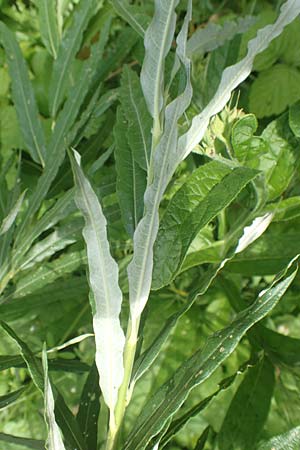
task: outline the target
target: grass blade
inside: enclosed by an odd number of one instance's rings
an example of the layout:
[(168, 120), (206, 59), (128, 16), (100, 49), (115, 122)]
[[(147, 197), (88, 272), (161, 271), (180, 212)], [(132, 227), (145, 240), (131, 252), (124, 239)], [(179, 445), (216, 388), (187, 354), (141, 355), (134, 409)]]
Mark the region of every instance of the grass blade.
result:
[(35, 98), (31, 83), (28, 74), (27, 67), (19, 46), (14, 35), (3, 22), (0, 22), (0, 39), (6, 53), (7, 61), (12, 82), (12, 95), (14, 103), (16, 107), (19, 122), (25, 144), (28, 149), (33, 160), (43, 166), (45, 165), (46, 153), (46, 147), (44, 134), (40, 120)]
[(85, 177), (80, 165), (80, 155), (75, 152), (75, 157), (70, 155), (76, 188), (76, 196), (75, 200), (85, 219), (86, 224), (83, 233), (87, 248), (89, 268), (89, 280), (94, 298), (92, 303), (93, 315), (93, 322), (96, 344), (96, 362), (100, 378), (100, 387), (105, 401), (110, 409), (112, 419), (117, 398), (118, 390), (123, 378), (123, 350), (125, 338), (120, 323), (119, 317), (122, 301), (122, 294), (118, 282), (118, 265), (111, 255), (106, 230), (106, 221), (99, 201), (89, 182)]
[(57, 18), (55, 6), (56, 1), (40, 0), (36, 0), (38, 8), (38, 12), (41, 37), (44, 44), (47, 49), (55, 60), (57, 56), (57, 51), (60, 43), (60, 39), (58, 29)]

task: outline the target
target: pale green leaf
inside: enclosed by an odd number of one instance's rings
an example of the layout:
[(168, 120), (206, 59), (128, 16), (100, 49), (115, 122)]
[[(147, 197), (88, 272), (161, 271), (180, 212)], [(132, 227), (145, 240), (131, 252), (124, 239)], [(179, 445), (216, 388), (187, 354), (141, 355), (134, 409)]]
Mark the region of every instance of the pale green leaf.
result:
[(39, 18), (40, 31), (42, 40), (45, 46), (55, 60), (57, 56), (57, 52), (60, 42), (60, 38), (58, 28), (56, 10), (55, 5), (55, 1), (41, 0), (36, 0), (37, 6), (38, 6)]
[(5, 49), (9, 70), (12, 82), (12, 94), (17, 113), (20, 126), (25, 144), (28, 149), (33, 160), (40, 164), (44, 165), (47, 153), (46, 148), (45, 139), (31, 83), (29, 77), (27, 67), (18, 44), (14, 35), (3, 22), (0, 22), (0, 40)]
[(23, 201), (26, 193), (26, 189), (19, 197), (9, 213), (3, 220), (0, 229), (0, 236), (8, 231), (14, 223), (19, 212), (22, 206)]
[(297, 138), (300, 138), (300, 101), (299, 101), (295, 103), (290, 107), (289, 116), (289, 124), (294, 134)]
[(112, 0), (112, 3), (118, 15), (124, 19), (141, 37), (144, 37), (147, 25), (149, 21), (149, 17), (142, 12), (141, 8), (131, 5), (127, 1), (121, 0)]
[(295, 450), (299, 448), (300, 442), (300, 426), (292, 429), (286, 432), (276, 436), (267, 441), (262, 442), (257, 448), (257, 450)]
[(83, 235), (86, 242), (89, 267), (89, 280), (94, 299), (92, 303), (93, 311), (93, 321), (96, 344), (96, 361), (100, 378), (100, 387), (106, 403), (109, 407), (112, 415), (117, 399), (118, 390), (123, 378), (123, 350), (125, 338), (120, 323), (119, 317), (122, 301), (122, 294), (118, 282), (118, 267), (116, 261), (112, 258), (107, 238), (106, 221), (100, 203), (89, 182), (86, 178), (80, 166), (80, 155), (75, 153), (76, 160), (72, 155), (71, 160), (76, 187), (76, 203), (84, 216), (86, 225), (83, 231)]

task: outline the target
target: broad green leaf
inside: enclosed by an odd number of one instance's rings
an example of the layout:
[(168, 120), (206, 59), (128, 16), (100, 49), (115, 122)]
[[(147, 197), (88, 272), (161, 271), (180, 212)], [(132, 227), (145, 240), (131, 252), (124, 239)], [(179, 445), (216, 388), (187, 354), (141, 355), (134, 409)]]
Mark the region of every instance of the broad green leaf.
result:
[(54, 411), (55, 406), (52, 388), (50, 382), (48, 375), (48, 367), (47, 354), (45, 348), (43, 351), (43, 357), (44, 383), (44, 408), (45, 420), (48, 426), (48, 435), (46, 443), (47, 450), (66, 450), (63, 442), (61, 433), (57, 424)]
[(257, 450), (295, 450), (299, 447), (300, 443), (300, 427), (296, 427), (284, 433), (276, 436), (267, 441), (263, 441), (257, 448)]
[(237, 121), (233, 126), (231, 136), (231, 141), (235, 156), (242, 163), (249, 167), (256, 168), (259, 166), (259, 160), (260, 156), (268, 151), (268, 146), (264, 139), (260, 137), (254, 135), (257, 129), (258, 125), (256, 117), (252, 114), (247, 114)]
[(128, 267), (128, 272), (130, 299), (130, 310), (133, 318), (139, 317), (147, 301), (151, 286), (153, 263), (153, 247), (157, 235), (159, 222), (159, 205), (165, 190), (176, 167), (176, 159), (177, 139), (178, 133), (177, 122), (189, 105), (192, 93), (190, 81), (190, 62), (186, 56), (186, 42), (189, 22), (191, 17), (191, 4), (189, 1), (189, 8), (182, 29), (177, 38), (177, 53), (186, 70), (187, 78), (187, 82), (184, 91), (166, 107), (164, 132), (152, 156), (153, 160), (153, 180), (152, 184), (148, 184), (144, 197), (145, 213), (136, 230), (134, 236), (134, 253), (133, 258)]
[(297, 138), (300, 138), (300, 101), (298, 101), (291, 106), (289, 112), (289, 123), (290, 127), (294, 134)]
[(38, 6), (40, 31), (42, 40), (45, 46), (55, 60), (57, 56), (57, 52), (60, 42), (60, 37), (58, 29), (56, 10), (55, 5), (55, 1), (41, 0), (36, 0), (37, 6)]
[(154, 249), (154, 267), (152, 288), (157, 289), (169, 283), (179, 270), (191, 243), (201, 229), (206, 225), (219, 213), (232, 202), (246, 185), (257, 176), (258, 172), (245, 168), (232, 169), (215, 161), (207, 165), (202, 166), (194, 172), (183, 186), (173, 197), (162, 219)]
[(251, 86), (249, 96), (249, 109), (255, 113), (258, 118), (269, 117), (273, 115), (278, 115), (284, 111), (291, 104), (300, 99), (300, 95), (298, 87), (300, 82), (300, 70), (282, 63), (273, 66), (269, 69), (261, 72)]
[(281, 6), (279, 17), (273, 25), (269, 25), (258, 31), (257, 36), (248, 43), (248, 51), (246, 56), (240, 61), (234, 65), (225, 69), (222, 76), (220, 84), (216, 93), (213, 98), (200, 114), (196, 115), (193, 119), (190, 129), (183, 135), (179, 138), (179, 155), (180, 159), (184, 159), (194, 148), (203, 137), (209, 123), (210, 118), (222, 110), (226, 104), (230, 99), (232, 91), (250, 75), (255, 57), (255, 56), (267, 48), (270, 42), (275, 38), (280, 35), (286, 25), (295, 19), (300, 12), (300, 0), (289, 0)]
[(11, 228), (14, 223), (19, 212), (22, 206), (23, 201), (26, 193), (26, 190), (22, 192), (22, 193), (19, 197), (7, 216), (4, 218), (1, 224), (0, 231), (0, 236), (4, 234)]
[(200, 27), (193, 33), (187, 43), (187, 53), (189, 57), (199, 54), (210, 52), (225, 44), (226, 41), (233, 39), (236, 34), (244, 33), (255, 20), (256, 19), (250, 16), (244, 18), (240, 18), (235, 21), (227, 21), (222, 25), (211, 22), (204, 28)]
[(117, 113), (117, 121), (114, 130), (115, 144), (116, 142), (115, 154), (117, 177), (117, 193), (123, 221), (125, 227), (129, 235), (132, 236), (143, 214), (143, 198), (146, 185), (146, 173), (139, 165), (134, 156), (134, 152), (130, 147), (127, 138), (128, 125), (127, 118), (127, 109), (125, 114), (123, 108), (119, 107)]
[(58, 111), (64, 99), (70, 70), (77, 52), (81, 44), (83, 33), (87, 26), (89, 21), (95, 12), (96, 4), (95, 0), (87, 0), (83, 2), (80, 2), (74, 14), (72, 25), (68, 29), (62, 39), (58, 52), (57, 58), (53, 66), (53, 70), (49, 93), (50, 105), (50, 109), (52, 117), (56, 117)]
[(164, 67), (165, 59), (170, 49), (175, 31), (176, 19), (175, 9), (180, 0), (155, 0), (155, 11), (154, 16), (145, 34), (144, 44), (145, 46), (145, 56), (141, 72), (141, 83), (147, 105), (150, 113), (154, 120), (154, 125), (153, 134), (157, 140), (161, 132), (160, 121), (160, 115), (163, 105), (164, 81)]
[(223, 450), (229, 450), (236, 449), (245, 450), (251, 448), (255, 448), (255, 444), (257, 443), (268, 415), (274, 388), (275, 381), (274, 368), (266, 358), (262, 358), (255, 366), (249, 368), (242, 382), (239, 386), (230, 404), (218, 436), (219, 447)]
[(24, 392), (27, 388), (27, 386), (25, 386), (15, 391), (0, 396), (0, 409), (4, 408), (10, 404), (14, 403)]
[(123, 111), (126, 112), (126, 118), (128, 122), (127, 134), (128, 142), (133, 153), (133, 157), (143, 170), (149, 170), (151, 147), (151, 131), (152, 121), (147, 109), (147, 108), (140, 85), (139, 79), (136, 73), (127, 66), (124, 67), (122, 78), (122, 82), (120, 92), (120, 99)]
[(176, 412), (185, 400), (192, 389), (207, 379), (224, 360), (234, 351), (243, 335), (256, 323), (268, 314), (276, 305), (291, 284), (296, 275), (295, 261), (288, 266), (289, 274), (282, 280), (275, 283), (261, 295), (257, 299), (250, 307), (238, 314), (233, 322), (225, 328), (211, 335), (203, 349), (198, 351), (176, 371), (172, 378), (167, 381), (154, 395), (146, 405), (137, 420), (134, 428), (130, 434), (124, 446), (124, 450), (143, 450), (146, 446), (152, 437), (156, 436), (164, 427), (167, 422)]
[(94, 298), (92, 303), (93, 315), (93, 322), (96, 344), (96, 362), (100, 378), (100, 387), (106, 403), (109, 407), (112, 415), (117, 399), (117, 394), (123, 378), (123, 350), (125, 339), (120, 323), (119, 317), (122, 301), (122, 294), (118, 282), (118, 265), (111, 255), (106, 230), (106, 221), (99, 201), (89, 182), (86, 178), (80, 166), (80, 156), (76, 152), (74, 158), (71, 154), (71, 160), (76, 188), (76, 195), (75, 200), (84, 217), (86, 223), (83, 234), (87, 247), (87, 252), (89, 267), (89, 281)]
[(44, 133), (40, 121), (37, 107), (33, 91), (24, 59), (18, 44), (14, 35), (3, 22), (0, 22), (0, 36), (1, 42), (5, 49), (9, 70), (12, 82), (12, 94), (17, 113), (20, 126), (25, 144), (28, 149), (33, 160), (44, 166), (47, 154)]
[(34, 450), (45, 450), (45, 442), (33, 439), (19, 437), (2, 433), (0, 433), (0, 441), (5, 442)]
[(142, 12), (142, 9), (132, 5), (123, 0), (112, 0), (112, 3), (118, 15), (124, 19), (141, 37), (144, 37), (145, 33), (149, 20), (148, 16)]
[(100, 411), (100, 398), (101, 392), (99, 386), (99, 376), (97, 368), (95, 364), (93, 364), (86, 380), (81, 396), (78, 413), (76, 418), (84, 437), (88, 449), (92, 449), (97, 448), (98, 418)]

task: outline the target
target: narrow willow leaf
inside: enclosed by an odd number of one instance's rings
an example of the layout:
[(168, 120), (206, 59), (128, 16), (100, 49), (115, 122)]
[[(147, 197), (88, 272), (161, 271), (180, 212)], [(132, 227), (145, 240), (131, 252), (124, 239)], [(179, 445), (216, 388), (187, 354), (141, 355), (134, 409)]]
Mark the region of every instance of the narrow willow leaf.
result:
[[(78, 360), (69, 360), (62, 358), (56, 358), (49, 361), (49, 371), (62, 371), (74, 373), (85, 373), (89, 371), (90, 367), (86, 364)], [(10, 368), (26, 368), (27, 366), (22, 356), (18, 355), (0, 355), (0, 371), (6, 370)]]
[(117, 112), (117, 120), (114, 129), (114, 134), (116, 146), (115, 149), (115, 154), (117, 177), (117, 193), (123, 221), (125, 227), (129, 235), (132, 236), (143, 214), (143, 198), (146, 185), (146, 173), (139, 165), (135, 159), (133, 151), (128, 144), (127, 137), (128, 124), (127, 120), (127, 110), (126, 115), (120, 106)]
[(269, 440), (261, 442), (257, 449), (258, 450), (295, 450), (299, 448), (300, 442), (300, 426), (293, 428), (286, 432), (279, 435), (275, 436)]
[(81, 395), (78, 413), (76, 418), (82, 432), (88, 449), (93, 449), (97, 448), (98, 419), (100, 411), (100, 398), (101, 392), (99, 386), (99, 376), (97, 368), (94, 363), (89, 373)]
[[(219, 163), (214, 162), (209, 167), (203, 166), (196, 170), (183, 186), (175, 195), (169, 205), (161, 222), (160, 227), (154, 249), (154, 268), (152, 288), (157, 289), (169, 283), (178, 272), (190, 245), (201, 229), (205, 226), (219, 213), (232, 202), (246, 185), (258, 175), (257, 171), (240, 167), (233, 169), (223, 166)], [(206, 181), (202, 184), (204, 176)]]
[(129, 144), (133, 153), (135, 161), (139, 164), (142, 169), (149, 170), (151, 146), (151, 134), (152, 120), (147, 110), (147, 108), (140, 85), (139, 79), (136, 73), (127, 66), (123, 69), (122, 82), (120, 92), (120, 99), (123, 111), (126, 111), (126, 118), (128, 122), (127, 135)]
[(63, 37), (61, 44), (59, 48), (58, 55), (53, 66), (53, 70), (49, 93), (50, 105), (50, 109), (52, 117), (56, 117), (57, 113), (65, 95), (70, 69), (76, 54), (79, 49), (82, 39), (83, 33), (96, 8), (96, 4), (95, 0), (87, 0), (83, 2), (80, 2), (75, 12), (74, 13), (73, 22)]
[(111, 255), (106, 230), (106, 221), (100, 203), (89, 182), (85, 177), (80, 165), (80, 155), (75, 152), (75, 158), (71, 155), (71, 160), (76, 188), (76, 203), (84, 216), (86, 224), (82, 234), (86, 242), (89, 267), (89, 280), (94, 298), (92, 305), (93, 313), (93, 321), (96, 344), (96, 362), (100, 378), (100, 387), (106, 403), (109, 407), (112, 414), (117, 400), (117, 393), (123, 378), (123, 351), (125, 339), (120, 323), (119, 317), (122, 301), (122, 294), (118, 282), (118, 265)]
[(45, 450), (45, 442), (43, 441), (32, 439), (15, 436), (2, 433), (0, 433), (0, 441), (5, 442), (34, 450)]
[(189, 8), (182, 29), (177, 38), (177, 53), (180, 60), (185, 67), (187, 78), (187, 82), (184, 91), (166, 107), (165, 114), (165, 123), (164, 132), (152, 156), (153, 160), (153, 182), (146, 188), (144, 199), (145, 211), (143, 219), (140, 221), (134, 235), (134, 255), (132, 260), (128, 267), (128, 271), (130, 298), (130, 309), (132, 317), (139, 317), (147, 301), (150, 290), (151, 284), (153, 264), (153, 246), (157, 235), (159, 223), (159, 216), (158, 211), (160, 202), (176, 166), (175, 162), (178, 131), (177, 124), (178, 120), (189, 106), (192, 94), (192, 90), (190, 82), (190, 62), (186, 55), (186, 42), (189, 22), (191, 15), (191, 4), (189, 1)]
[(289, 114), (289, 123), (290, 127), (294, 134), (297, 138), (300, 138), (300, 101), (298, 101), (290, 107)]
[(281, 281), (279, 281), (266, 290), (257, 299), (250, 307), (238, 314), (233, 322), (227, 327), (215, 333), (209, 337), (205, 346), (202, 350), (198, 350), (189, 360), (182, 364), (176, 372), (154, 395), (144, 408), (126, 442), (123, 450), (143, 450), (151, 439), (155, 436), (162, 430), (169, 419), (175, 414), (187, 397), (190, 391), (196, 386), (206, 380), (235, 349), (243, 335), (255, 324), (268, 314), (276, 305), (291, 284), (296, 275), (295, 263), (294, 261), (288, 266), (289, 274)]
[(254, 448), (259, 438), (268, 414), (273, 393), (275, 382), (274, 367), (266, 358), (262, 358), (254, 367), (250, 367), (247, 372), (245, 377), (239, 386), (230, 404), (218, 436), (219, 447), (225, 450), (231, 450), (235, 448), (242, 450), (247, 450), (250, 448)]
[(25, 386), (17, 390), (4, 395), (1, 395), (0, 398), (0, 409), (4, 408), (9, 405), (15, 402), (24, 392), (27, 388), (27, 386)]
[(118, 15), (124, 19), (141, 37), (144, 37), (147, 25), (149, 21), (149, 17), (141, 12), (141, 8), (138, 8), (130, 4), (123, 0), (112, 0), (112, 3)]
[(248, 77), (251, 72), (255, 56), (267, 48), (270, 42), (282, 33), (284, 27), (294, 20), (300, 12), (300, 0), (289, 0), (282, 5), (279, 17), (273, 25), (269, 25), (258, 31), (257, 36), (248, 43), (248, 51), (246, 56), (240, 61), (234, 65), (225, 69), (222, 76), (220, 84), (216, 93), (210, 102), (200, 114), (194, 117), (190, 129), (183, 135), (179, 138), (179, 159), (182, 160), (190, 153), (203, 137), (211, 117), (221, 111), (229, 100), (233, 90)]
[(22, 192), (22, 193), (19, 197), (9, 213), (3, 220), (0, 229), (0, 236), (7, 232), (11, 227), (14, 223), (17, 216), (22, 206), (23, 201), (26, 193), (26, 190)]
[(55, 2), (46, 0), (36, 0), (38, 8), (38, 12), (41, 37), (44, 44), (47, 49), (55, 60), (57, 56), (57, 52), (60, 42), (60, 38), (58, 28), (56, 11), (55, 6)]
[(172, 42), (175, 30), (176, 19), (175, 9), (180, 0), (155, 0), (155, 11), (154, 16), (145, 34), (145, 38), (144, 42), (145, 48), (145, 56), (141, 72), (141, 83), (147, 105), (149, 110), (154, 120), (154, 128), (153, 132), (155, 136), (160, 134), (160, 113), (163, 106), (164, 78), (164, 61), (171, 47)]
[(39, 115), (34, 94), (24, 59), (18, 44), (14, 35), (3, 22), (0, 22), (0, 39), (6, 53), (9, 70), (12, 82), (12, 95), (14, 103), (16, 107), (19, 122), (25, 144), (28, 149), (33, 160), (38, 163), (44, 165), (46, 157), (46, 147), (44, 133), (39, 119)]
[(44, 380), (44, 402), (45, 416), (45, 420), (48, 426), (48, 435), (47, 439), (46, 446), (48, 450), (65, 450), (65, 448), (60, 430), (56, 422), (54, 410), (55, 405), (54, 400), (52, 388), (50, 382), (48, 375), (48, 367), (47, 354), (44, 348), (42, 362), (43, 360)]

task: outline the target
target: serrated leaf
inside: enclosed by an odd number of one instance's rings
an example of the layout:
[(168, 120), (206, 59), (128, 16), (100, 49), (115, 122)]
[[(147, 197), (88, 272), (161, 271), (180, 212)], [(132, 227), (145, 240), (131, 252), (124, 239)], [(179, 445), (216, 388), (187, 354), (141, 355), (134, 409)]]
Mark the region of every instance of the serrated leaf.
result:
[(100, 398), (101, 392), (99, 386), (99, 376), (97, 368), (95, 364), (93, 364), (86, 380), (81, 396), (78, 413), (76, 418), (79, 425), (81, 429), (88, 449), (93, 449), (97, 447), (98, 419), (100, 411)]
[(116, 145), (115, 154), (117, 177), (117, 193), (123, 221), (125, 227), (130, 236), (132, 236), (143, 214), (143, 198), (146, 185), (146, 172), (140, 166), (135, 159), (133, 150), (129, 146), (127, 139), (128, 122), (123, 109), (119, 106), (117, 113), (117, 121), (114, 130), (114, 134)]
[(55, 6), (55, 2), (46, 0), (36, 0), (37, 6), (38, 6), (39, 18), (40, 31), (42, 40), (45, 46), (55, 60), (57, 56), (57, 52), (60, 42), (60, 38), (58, 28), (56, 11)]
[(154, 395), (145, 407), (137, 420), (134, 428), (131, 432), (124, 446), (124, 450), (143, 450), (146, 446), (152, 437), (156, 436), (164, 427), (167, 422), (176, 412), (180, 407), (192, 389), (207, 379), (214, 371), (234, 350), (245, 333), (256, 323), (268, 314), (276, 305), (296, 276), (295, 262), (287, 267), (291, 274), (264, 291), (250, 307), (238, 314), (233, 322), (227, 327), (217, 332), (210, 336), (203, 350), (198, 351), (176, 371), (172, 378), (167, 381)]
[(7, 61), (12, 82), (12, 94), (17, 113), (20, 126), (25, 144), (28, 149), (33, 160), (44, 166), (47, 154), (44, 133), (40, 121), (35, 98), (24, 59), (18, 44), (14, 35), (3, 22), (0, 22), (0, 34), (1, 42), (5, 49)]
[(258, 172), (244, 168), (231, 169), (217, 162), (212, 162), (207, 166), (203, 166), (196, 170), (184, 185), (173, 197), (162, 219), (154, 249), (154, 267), (152, 288), (157, 289), (169, 283), (176, 275), (187, 253), (189, 247), (193, 240), (202, 228), (206, 225), (219, 213), (232, 202), (246, 185), (257, 176)]
[(291, 106), (289, 112), (289, 123), (290, 127), (294, 134), (297, 138), (300, 138), (300, 101), (298, 101)]
[(11, 227), (14, 223), (19, 212), (22, 206), (23, 201), (26, 193), (26, 190), (21, 193), (21, 194), (7, 216), (4, 218), (1, 224), (0, 231), (0, 236), (6, 233)]
[(251, 86), (249, 96), (249, 109), (254, 112), (258, 118), (268, 117), (274, 115), (278, 115), (283, 112), (286, 108), (300, 98), (300, 95), (298, 87), (300, 83), (300, 72), (296, 68), (283, 64), (276, 64), (269, 69), (261, 72)]
[(239, 386), (230, 404), (218, 436), (219, 447), (223, 450), (230, 450), (234, 449), (245, 450), (251, 448), (255, 448), (255, 444), (257, 443), (268, 414), (275, 384), (274, 367), (265, 357), (253, 367), (249, 367), (245, 377)]
[(63, 442), (61, 433), (57, 424), (54, 411), (55, 406), (53, 393), (52, 389), (48, 375), (48, 367), (47, 354), (44, 348), (42, 362), (43, 360), (44, 380), (44, 400), (45, 420), (48, 426), (48, 435), (46, 443), (47, 450), (66, 450)]
[(225, 69), (222, 75), (221, 81), (217, 91), (213, 98), (200, 114), (196, 115), (193, 119), (190, 129), (180, 137), (178, 153), (181, 160), (185, 158), (190, 153), (203, 137), (209, 123), (210, 118), (222, 110), (226, 104), (230, 99), (232, 91), (249, 76), (256, 55), (262, 52), (269, 44), (273, 39), (280, 35), (286, 25), (295, 19), (300, 12), (300, 0), (288, 0), (281, 8), (279, 17), (273, 25), (268, 25), (259, 31), (256, 38), (252, 39), (248, 44), (248, 51), (246, 56), (240, 61), (234, 65)]
[(125, 339), (120, 323), (119, 317), (122, 301), (122, 294), (118, 282), (118, 265), (111, 255), (106, 230), (106, 221), (100, 203), (89, 182), (86, 178), (80, 166), (80, 155), (75, 153), (76, 160), (72, 155), (71, 160), (76, 188), (76, 196), (75, 200), (85, 219), (86, 224), (83, 233), (86, 244), (89, 267), (89, 280), (94, 299), (92, 304), (93, 314), (93, 322), (96, 344), (96, 362), (100, 378), (100, 386), (104, 399), (113, 415), (119, 389), (123, 378), (123, 351)]
[(257, 448), (257, 450), (295, 450), (299, 447), (300, 443), (300, 427), (296, 427), (286, 432), (276, 436), (267, 441), (262, 442)]
[(87, 0), (83, 2), (80, 2), (75, 12), (74, 13), (73, 22), (63, 37), (58, 51), (58, 55), (53, 66), (53, 70), (49, 93), (50, 109), (52, 117), (56, 117), (57, 113), (65, 95), (70, 69), (76, 54), (79, 49), (84, 31), (88, 23), (95, 11), (96, 5), (95, 0)]

